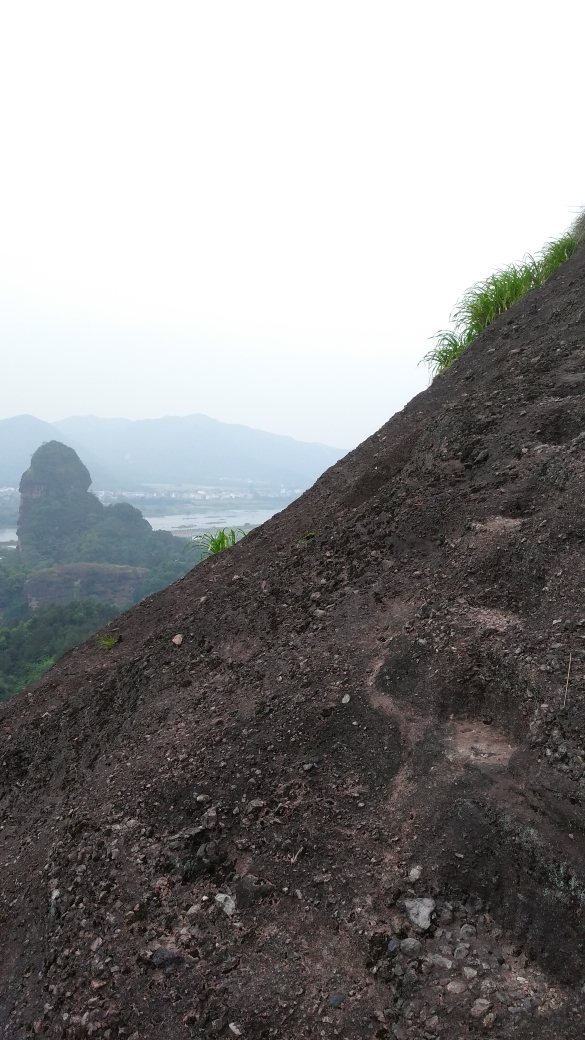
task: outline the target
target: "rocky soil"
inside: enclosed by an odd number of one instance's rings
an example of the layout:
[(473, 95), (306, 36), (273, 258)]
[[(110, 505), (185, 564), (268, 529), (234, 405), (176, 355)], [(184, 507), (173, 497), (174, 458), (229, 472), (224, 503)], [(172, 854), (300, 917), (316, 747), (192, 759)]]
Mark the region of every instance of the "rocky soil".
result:
[(550, 281), (495, 322), (452, 368), (278, 517), (108, 626), (117, 644), (108, 649), (96, 638), (65, 656), (44, 678), (0, 709), (0, 839), (1, 888), (0, 1035), (141, 1040), (217, 1037), (300, 1038), (582, 1038), (585, 1006), (585, 592), (585, 251), (581, 250)]

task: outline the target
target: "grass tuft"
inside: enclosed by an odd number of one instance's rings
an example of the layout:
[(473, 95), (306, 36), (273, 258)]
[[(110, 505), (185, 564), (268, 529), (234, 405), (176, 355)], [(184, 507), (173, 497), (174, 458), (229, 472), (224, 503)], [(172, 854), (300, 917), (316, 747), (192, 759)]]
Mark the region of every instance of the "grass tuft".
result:
[(233, 546), (244, 536), (246, 532), (240, 529), (231, 529), (227, 531), (224, 529), (218, 529), (215, 534), (211, 533), (206, 533), (194, 539), (192, 544), (202, 549), (208, 555), (214, 555), (228, 548)]
[(108, 634), (99, 637), (99, 641), (106, 649), (110, 649), (114, 647), (118, 643), (119, 639), (118, 638)]
[(434, 345), (424, 358), (434, 376), (444, 372), (493, 321), (534, 288), (541, 287), (561, 264), (565, 263), (585, 240), (585, 211), (577, 217), (567, 233), (559, 239), (548, 242), (537, 257), (526, 255), (522, 263), (509, 265), (468, 289), (457, 303), (451, 317), (454, 326), (453, 330), (442, 330), (434, 336)]

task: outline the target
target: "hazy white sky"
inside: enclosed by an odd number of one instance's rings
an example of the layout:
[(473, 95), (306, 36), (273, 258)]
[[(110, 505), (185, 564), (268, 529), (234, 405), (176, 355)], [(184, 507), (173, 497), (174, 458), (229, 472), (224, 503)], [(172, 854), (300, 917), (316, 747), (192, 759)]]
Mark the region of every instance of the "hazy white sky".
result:
[(0, 418), (27, 411), (47, 420), (87, 413), (135, 418), (194, 412), (349, 448), (372, 432), (428, 382), (425, 366), (416, 367), (434, 331), (446, 325), (454, 301), (469, 284), (563, 231), (585, 200), (582, 60), (585, 8), (574, 0), (547, 4), (522, 0), (448, 0), (405, 4), (384, 0), (204, 0), (73, 0), (0, 0)]

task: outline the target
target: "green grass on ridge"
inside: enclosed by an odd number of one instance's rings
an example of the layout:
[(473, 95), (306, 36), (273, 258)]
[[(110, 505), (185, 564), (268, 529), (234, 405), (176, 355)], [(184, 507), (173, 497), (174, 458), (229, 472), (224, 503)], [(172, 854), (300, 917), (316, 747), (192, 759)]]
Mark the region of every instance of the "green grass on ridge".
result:
[(501, 314), (532, 290), (542, 286), (560, 265), (567, 261), (585, 240), (585, 211), (575, 221), (567, 233), (560, 238), (547, 243), (537, 258), (527, 255), (522, 263), (509, 265), (468, 289), (457, 303), (451, 317), (454, 329), (437, 332), (434, 345), (424, 358), (434, 376), (446, 371), (457, 357)]

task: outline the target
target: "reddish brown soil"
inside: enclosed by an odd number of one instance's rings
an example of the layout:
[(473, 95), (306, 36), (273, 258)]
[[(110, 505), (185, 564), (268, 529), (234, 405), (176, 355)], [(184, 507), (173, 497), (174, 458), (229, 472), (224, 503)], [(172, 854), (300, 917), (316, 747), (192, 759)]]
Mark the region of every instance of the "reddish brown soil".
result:
[[(40, 681), (2, 708), (0, 1034), (12, 1040), (30, 1035), (171, 1040), (213, 1036), (298, 1040), (303, 1037), (580, 1038), (584, 1033), (585, 779), (585, 250), (492, 326), (451, 369), (285, 512), (109, 626), (121, 641), (109, 651), (95, 638), (69, 654)], [(432, 898), (429, 928), (417, 932), (407, 911), (415, 898)]]

